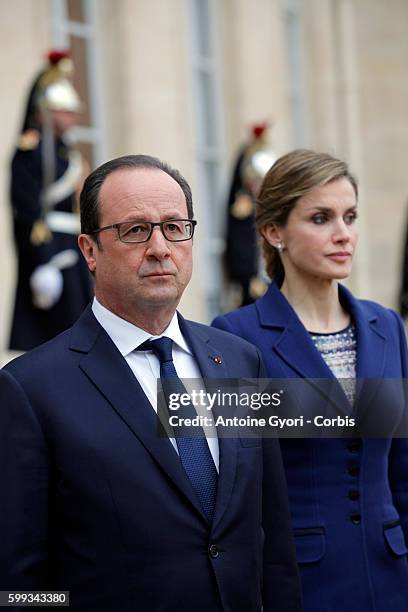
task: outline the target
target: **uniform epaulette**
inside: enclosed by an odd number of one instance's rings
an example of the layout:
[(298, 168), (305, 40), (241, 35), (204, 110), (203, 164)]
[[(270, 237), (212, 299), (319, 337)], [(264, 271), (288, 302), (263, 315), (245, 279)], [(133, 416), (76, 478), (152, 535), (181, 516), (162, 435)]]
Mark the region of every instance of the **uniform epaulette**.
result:
[(40, 132), (35, 129), (28, 129), (20, 135), (18, 143), (18, 149), (24, 151), (28, 151), (33, 150), (37, 147), (40, 140)]

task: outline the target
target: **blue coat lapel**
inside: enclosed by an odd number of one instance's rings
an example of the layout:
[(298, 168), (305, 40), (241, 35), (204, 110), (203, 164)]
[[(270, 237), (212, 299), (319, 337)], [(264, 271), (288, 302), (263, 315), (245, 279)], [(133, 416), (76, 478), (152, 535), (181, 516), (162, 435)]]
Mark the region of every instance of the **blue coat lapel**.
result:
[(357, 363), (356, 374), (358, 379), (371, 378), (380, 378), (384, 375), (385, 363), (386, 345), (387, 339), (386, 334), (381, 330), (381, 326), (377, 315), (372, 313), (364, 304), (364, 302), (355, 299), (351, 292), (343, 286), (339, 284), (339, 293), (340, 299), (351, 313), (356, 326), (357, 342)]
[(85, 374), (92, 382), (101, 394), (106, 398), (118, 415), (128, 426), (174, 483), (184, 494), (202, 516), (206, 520), (195, 494), (179, 460), (178, 456), (169, 440), (158, 436), (156, 414), (128, 365), (109, 337), (96, 320), (90, 306), (84, 313), (72, 329), (70, 349), (82, 353), (79, 366)]
[(325, 363), (306, 330), (293, 309), (274, 282), (272, 283), (264, 297), (256, 303), (261, 326), (274, 329), (274, 337), (273, 348), (276, 352), (297, 375), (303, 378), (333, 378), (333, 374)]
[[(283, 360), (300, 376), (312, 378), (322, 378), (333, 377), (332, 372), (325, 363), (306, 330), (293, 309), (280, 291), (276, 284), (272, 283), (264, 297), (256, 303), (261, 326), (275, 329), (273, 347)], [(357, 378), (379, 378), (383, 375), (385, 364), (386, 335), (381, 330), (377, 316), (364, 306), (364, 302), (355, 299), (349, 290), (339, 284), (339, 299), (351, 313), (356, 326), (357, 340)]]
[[(194, 323), (186, 320), (179, 314), (179, 322), (181, 330), (195, 357), (199, 366), (203, 379), (208, 378), (228, 378), (229, 374), (224, 355), (211, 341), (208, 335), (205, 331), (205, 328)], [(237, 458), (237, 450), (238, 440), (230, 438), (219, 438), (219, 453), (220, 463), (216, 505), (213, 524), (213, 529), (219, 523), (229, 503), (235, 479)], [(219, 357), (222, 363), (217, 363), (213, 357)]]
[[(267, 293), (256, 305), (261, 326), (273, 330), (274, 339), (272, 348), (298, 376), (311, 379), (324, 378), (334, 379), (334, 375), (324, 361), (300, 320), (275, 283), (272, 283)], [(364, 402), (359, 406), (359, 401), (362, 397), (361, 392), (364, 387), (364, 379), (379, 379), (383, 376), (385, 365), (386, 335), (381, 329), (379, 319), (362, 301), (356, 300), (349, 290), (342, 285), (339, 285), (339, 299), (351, 314), (356, 327), (357, 345), (357, 359), (356, 374), (357, 380), (356, 409), (361, 413), (369, 404), (370, 399), (368, 393), (372, 397), (375, 387), (371, 382), (367, 393), (367, 385), (364, 394)], [(348, 404), (341, 386), (336, 383), (330, 389), (330, 400), (334, 401), (340, 411), (350, 413)]]
[(376, 394), (380, 387), (381, 379), (384, 374), (387, 337), (381, 330), (380, 322), (377, 315), (371, 312), (363, 302), (355, 299), (351, 292), (341, 285), (339, 289), (340, 298), (351, 313), (356, 326), (357, 346), (357, 363), (356, 372), (357, 384), (356, 389), (355, 412), (361, 424), (365, 415), (370, 412)]

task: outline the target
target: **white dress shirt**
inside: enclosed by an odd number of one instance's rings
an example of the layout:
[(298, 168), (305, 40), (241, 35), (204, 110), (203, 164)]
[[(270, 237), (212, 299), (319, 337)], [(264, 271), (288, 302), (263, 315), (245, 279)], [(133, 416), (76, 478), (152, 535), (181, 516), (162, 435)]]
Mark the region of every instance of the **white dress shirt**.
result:
[[(190, 350), (181, 332), (178, 321), (177, 313), (174, 314), (168, 326), (160, 336), (153, 336), (146, 331), (121, 318), (103, 306), (94, 298), (92, 308), (94, 316), (112, 340), (132, 370), (153, 408), (157, 413), (157, 381), (160, 377), (160, 361), (152, 351), (135, 351), (145, 341), (165, 336), (173, 339), (173, 360), (179, 378), (201, 380), (201, 374), (195, 359)], [(218, 472), (219, 466), (219, 446), (214, 427), (205, 430), (210, 451)], [(174, 438), (169, 439), (177, 452), (177, 445)], [(184, 380), (185, 386), (189, 390), (188, 380)], [(202, 382), (200, 388), (204, 387)]]

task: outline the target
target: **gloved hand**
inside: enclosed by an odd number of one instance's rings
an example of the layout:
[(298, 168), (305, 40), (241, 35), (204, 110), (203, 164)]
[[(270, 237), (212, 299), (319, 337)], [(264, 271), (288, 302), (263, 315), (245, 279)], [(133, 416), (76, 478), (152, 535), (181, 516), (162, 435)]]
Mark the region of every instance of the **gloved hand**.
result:
[(56, 266), (49, 263), (50, 264), (40, 265), (35, 269), (30, 278), (30, 285), (32, 292), (34, 305), (38, 308), (44, 310), (48, 310), (56, 304), (61, 296), (63, 289), (63, 276), (61, 272)]

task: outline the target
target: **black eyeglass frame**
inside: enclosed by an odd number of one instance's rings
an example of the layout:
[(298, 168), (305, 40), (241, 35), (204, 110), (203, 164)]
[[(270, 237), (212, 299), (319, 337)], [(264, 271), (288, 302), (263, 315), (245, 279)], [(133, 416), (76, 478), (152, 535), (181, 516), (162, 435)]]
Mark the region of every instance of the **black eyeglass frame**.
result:
[[(153, 231), (156, 226), (160, 227), (160, 230), (165, 239), (170, 242), (184, 242), (192, 239), (193, 237), (197, 221), (193, 219), (169, 219), (164, 221), (158, 222), (143, 221), (136, 219), (129, 219), (131, 220), (116, 223), (88, 232), (88, 235), (98, 234), (103, 231), (111, 229), (116, 229), (117, 231), (118, 239), (125, 244), (141, 244), (149, 241), (153, 233)], [(125, 240), (120, 236), (120, 227), (129, 223), (133, 223), (150, 224), (150, 230), (147, 238), (141, 241)], [(191, 224), (191, 237), (174, 240), (167, 238), (164, 232), (163, 227), (164, 225), (173, 222), (187, 222)]]

